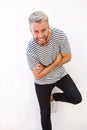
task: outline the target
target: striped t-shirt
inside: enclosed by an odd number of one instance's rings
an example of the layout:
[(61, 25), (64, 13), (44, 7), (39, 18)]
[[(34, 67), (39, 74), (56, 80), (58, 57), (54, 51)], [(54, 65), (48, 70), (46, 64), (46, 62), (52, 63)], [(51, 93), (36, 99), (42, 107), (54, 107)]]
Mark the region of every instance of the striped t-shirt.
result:
[[(59, 29), (55, 28), (51, 28), (51, 37), (49, 41), (45, 46), (41, 46), (32, 38), (29, 43), (27, 47), (27, 51), (26, 51), (29, 67), (32, 71), (34, 67), (37, 63), (40, 63), (46, 66), (47, 66), (53, 63), (55, 60), (58, 54), (58, 53), (62, 53), (63, 54), (68, 53), (70, 52), (70, 48), (69, 43), (67, 37), (63, 31)], [(67, 73), (64, 67), (62, 65), (61, 67), (57, 67), (54, 69), (48, 74), (44, 77), (39, 80), (38, 81), (35, 77), (35, 83), (40, 84), (51, 84), (56, 82), (60, 79), (67, 74)]]

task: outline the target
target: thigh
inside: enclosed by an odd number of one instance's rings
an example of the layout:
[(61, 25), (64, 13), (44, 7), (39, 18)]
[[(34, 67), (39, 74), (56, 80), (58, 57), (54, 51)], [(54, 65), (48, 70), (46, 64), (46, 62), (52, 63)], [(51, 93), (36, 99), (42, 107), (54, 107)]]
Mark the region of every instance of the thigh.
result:
[(37, 96), (39, 103), (40, 107), (44, 106), (48, 104), (50, 104), (50, 95), (53, 87), (50, 85), (43, 85), (35, 84), (35, 88)]
[(56, 83), (56, 86), (62, 90), (62, 92), (63, 90), (65, 94), (69, 95), (74, 96), (79, 94), (79, 92), (76, 86), (76, 85), (73, 80), (68, 73), (66, 76), (65, 76), (60, 80)]

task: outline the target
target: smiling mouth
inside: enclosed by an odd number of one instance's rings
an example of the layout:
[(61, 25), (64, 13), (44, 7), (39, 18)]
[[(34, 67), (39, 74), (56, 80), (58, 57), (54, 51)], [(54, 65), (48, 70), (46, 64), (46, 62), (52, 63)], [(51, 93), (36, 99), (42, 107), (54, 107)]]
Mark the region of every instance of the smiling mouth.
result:
[(39, 38), (39, 41), (43, 41), (45, 39), (43, 38)]

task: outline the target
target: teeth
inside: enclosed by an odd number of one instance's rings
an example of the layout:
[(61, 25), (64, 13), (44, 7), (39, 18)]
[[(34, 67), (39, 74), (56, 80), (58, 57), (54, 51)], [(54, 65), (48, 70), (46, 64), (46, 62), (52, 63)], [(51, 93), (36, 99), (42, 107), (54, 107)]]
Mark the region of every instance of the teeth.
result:
[(43, 38), (38, 38), (41, 39), (45, 39)]
[(39, 41), (43, 41), (45, 39), (39, 39)]

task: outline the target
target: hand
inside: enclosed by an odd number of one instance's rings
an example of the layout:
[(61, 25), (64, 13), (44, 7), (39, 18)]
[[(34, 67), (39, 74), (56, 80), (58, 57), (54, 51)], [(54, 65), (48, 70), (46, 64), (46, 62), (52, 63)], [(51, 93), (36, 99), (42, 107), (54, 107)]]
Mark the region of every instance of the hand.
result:
[(36, 64), (34, 68), (34, 71), (37, 73), (39, 73), (45, 68), (44, 65), (40, 64)]

